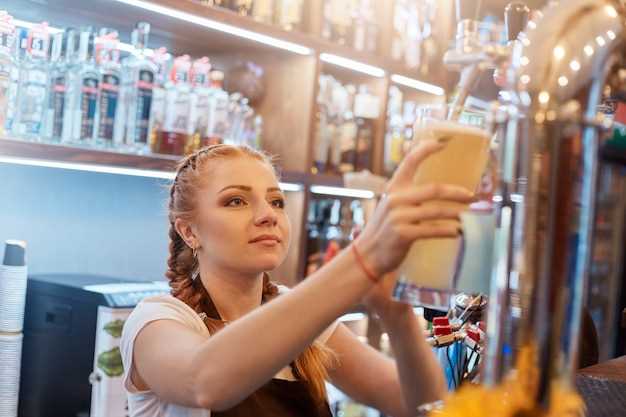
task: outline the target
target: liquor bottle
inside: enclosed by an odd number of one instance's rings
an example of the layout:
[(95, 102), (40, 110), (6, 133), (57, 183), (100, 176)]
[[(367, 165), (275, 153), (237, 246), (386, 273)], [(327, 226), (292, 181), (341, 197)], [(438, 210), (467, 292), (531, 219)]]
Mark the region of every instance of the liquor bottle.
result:
[(189, 74), (191, 66), (190, 56), (186, 55), (175, 58), (169, 78), (165, 86), (165, 111), (162, 129), (157, 132), (157, 139), (154, 150), (158, 153), (177, 155), (182, 155), (189, 140), (190, 133), (191, 93), (191, 87), (189, 81)]
[(70, 141), (75, 144), (93, 146), (95, 139), (96, 118), (98, 114), (100, 74), (96, 66), (95, 55), (95, 37), (90, 27), (81, 31), (79, 37), (78, 51), (76, 57), (76, 64), (72, 69), (71, 81), (72, 85), (71, 89), (68, 93), (68, 102), (67, 111), (72, 112), (71, 121), (72, 130)]
[(402, 60), (404, 56), (404, 52), (407, 45), (406, 33), (408, 29), (407, 27), (409, 18), (409, 0), (395, 0), (394, 5), (393, 28), (391, 52), (391, 57), (395, 60)]
[(354, 0), (327, 0), (330, 6), (326, 9), (329, 14), (324, 17), (330, 22), (331, 34), (331, 40), (342, 45), (346, 45), (350, 44), (353, 35), (352, 31), (354, 7)]
[(215, 70), (210, 72), (211, 84), (211, 94), (209, 98), (209, 107), (207, 125), (207, 129), (202, 139), (201, 145), (204, 146), (223, 143), (226, 134), (229, 127), (229, 95), (223, 88), (224, 72)]
[(125, 144), (129, 150), (139, 153), (150, 153), (149, 142), (152, 126), (151, 110), (155, 77), (158, 69), (154, 63), (147, 58), (146, 52), (151, 24), (144, 22), (139, 22), (131, 36), (134, 49), (132, 54), (123, 61), (122, 66), (123, 76), (121, 114), (127, 115), (125, 131)]
[(121, 71), (118, 34), (115, 30), (102, 28), (100, 31), (97, 48), (97, 54), (99, 71), (100, 75), (99, 79), (100, 89), (96, 130), (96, 145), (101, 147), (110, 148), (120, 145), (114, 142), (115, 137), (120, 138), (123, 127), (123, 115), (119, 112), (120, 92), (121, 80), (122, 76)]
[(274, 17), (274, 13), (275, 9), (274, 0), (255, 0), (253, 6), (253, 18), (258, 21), (269, 24), (273, 23)]
[(13, 25), (12, 18), (8, 13), (0, 10), (0, 134), (5, 134), (4, 130), (8, 112), (10, 107), (13, 108), (15, 104), (9, 104), (9, 101), (14, 99), (11, 95), (12, 74), (17, 71), (17, 63), (13, 55), (15, 40), (15, 26)]
[(229, 0), (229, 9), (230, 9), (236, 12), (240, 15), (244, 16), (248, 16), (252, 14), (253, 0)]
[(4, 126), (4, 131), (7, 133), (14, 134), (14, 129), (17, 111), (18, 90), (22, 65), (25, 61), (28, 41), (28, 29), (19, 27), (15, 27), (15, 38), (13, 44), (13, 58), (14, 64), (10, 68), (10, 82), (7, 97), (7, 101), (6, 116)]
[(353, 85), (346, 86), (347, 96), (347, 100), (342, 107), (343, 109), (342, 122), (340, 126), (338, 143), (340, 148), (340, 157), (339, 172), (342, 173), (351, 172), (355, 171), (356, 157), (356, 144), (358, 129), (356, 120), (354, 116), (354, 108), (353, 106), (356, 89)]
[(44, 111), (47, 97), (48, 81), (47, 57), (49, 41), (48, 25), (44, 22), (31, 28), (28, 32), (26, 56), (19, 69), (19, 80), (15, 120), (12, 127), (13, 132), (16, 136), (38, 141), (43, 133)]
[(276, 23), (282, 28), (288, 31), (301, 29), (303, 13), (303, 0), (276, 0)]
[(68, 86), (68, 65), (67, 60), (68, 42), (72, 50), (75, 41), (76, 33), (75, 29), (69, 29), (64, 32), (55, 33), (52, 39), (52, 46), (50, 56), (50, 81), (46, 111), (43, 136), (46, 140), (54, 142), (60, 142), (63, 137), (63, 132), (66, 107), (66, 97)]
[(151, 110), (152, 127), (149, 140), (149, 145), (152, 151), (156, 153), (155, 149), (157, 141), (157, 132), (162, 131), (165, 113), (165, 85), (168, 81), (173, 59), (164, 47), (161, 47), (153, 51), (152, 60), (157, 68), (153, 90)]
[(371, 156), (373, 140), (375, 128), (374, 124), (379, 115), (380, 102), (378, 98), (370, 93), (365, 85), (359, 86), (359, 93), (355, 95), (354, 104), (354, 114), (357, 126), (357, 135), (355, 147), (356, 152), (354, 165), (355, 171), (366, 170), (371, 170)]
[(201, 140), (202, 136), (206, 131), (208, 123), (209, 101), (211, 93), (210, 82), (210, 77), (211, 63), (207, 57), (203, 57), (193, 62), (190, 73), (190, 79), (192, 87), (191, 98), (191, 106), (190, 123), (193, 134), (190, 140), (187, 152), (192, 152), (200, 147)]
[(241, 99), (244, 97), (239, 93), (233, 93), (229, 96), (228, 113), (228, 121), (226, 133), (224, 137), (224, 143), (235, 145), (239, 145), (239, 137), (238, 137), (242, 116)]
[(342, 231), (340, 226), (341, 216), (341, 209), (342, 205), (339, 199), (334, 200), (330, 209), (330, 215), (328, 218), (328, 225), (326, 229), (324, 238), (325, 242), (323, 265), (329, 262), (340, 252), (342, 245), (341, 246), (342, 239)]

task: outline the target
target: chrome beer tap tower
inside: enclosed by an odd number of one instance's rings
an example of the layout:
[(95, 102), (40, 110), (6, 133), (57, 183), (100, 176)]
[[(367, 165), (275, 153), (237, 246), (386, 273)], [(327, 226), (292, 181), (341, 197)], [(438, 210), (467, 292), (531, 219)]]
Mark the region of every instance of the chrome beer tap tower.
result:
[[(455, 47), (445, 55), (444, 61), (449, 67), (462, 70), (459, 91), (448, 117), (458, 118), (471, 86), (484, 69), (495, 69), (506, 80), (491, 113), (491, 124), (498, 148), (498, 181), (494, 200), (497, 219), (489, 308), (487, 347), (480, 390), (493, 392), (514, 377), (524, 399), (515, 413), (501, 415), (547, 416), (583, 415), (584, 411), (573, 386), (583, 304), (590, 266), (596, 206), (596, 190), (600, 163), (599, 150), (613, 129), (613, 121), (598, 110), (608, 97), (626, 97), (626, 2), (622, 0), (554, 0), (529, 19), (529, 9), (521, 3), (508, 4), (505, 13), (509, 41), (507, 45), (487, 44), (477, 41), (477, 23), (469, 19), (459, 20)], [(450, 397), (442, 409), (432, 415), (457, 415), (453, 404), (462, 394), (463, 389)], [(562, 402), (574, 405), (568, 409)]]

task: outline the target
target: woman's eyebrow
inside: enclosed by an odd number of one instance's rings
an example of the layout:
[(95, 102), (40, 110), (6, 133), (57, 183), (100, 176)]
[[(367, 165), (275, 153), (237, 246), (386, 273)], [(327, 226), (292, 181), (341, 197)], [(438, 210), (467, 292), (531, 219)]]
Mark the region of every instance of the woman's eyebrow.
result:
[(252, 187), (244, 185), (230, 185), (225, 187), (221, 190), (218, 192), (220, 193), (229, 189), (238, 189), (244, 191), (251, 191), (252, 189)]

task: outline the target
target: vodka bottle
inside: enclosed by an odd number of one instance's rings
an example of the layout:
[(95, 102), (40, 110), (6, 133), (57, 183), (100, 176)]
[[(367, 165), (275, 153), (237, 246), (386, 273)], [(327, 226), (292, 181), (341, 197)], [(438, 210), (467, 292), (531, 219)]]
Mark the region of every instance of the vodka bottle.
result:
[(99, 93), (100, 74), (95, 62), (95, 37), (91, 28), (81, 30), (79, 37), (78, 51), (76, 55), (76, 64), (72, 68), (71, 81), (72, 85), (71, 90), (68, 94), (68, 106), (67, 111), (71, 111), (71, 132), (70, 141), (75, 144), (93, 146), (95, 139), (96, 119), (98, 115)]
[(9, 106), (15, 106), (8, 101), (13, 99), (10, 94), (12, 79), (12, 73), (17, 72), (17, 64), (13, 55), (15, 40), (15, 28), (12, 22), (12, 17), (5, 12), (0, 11), (0, 134), (4, 134), (4, 129), (7, 117)]
[(145, 22), (139, 22), (132, 34), (132, 43), (135, 51), (123, 61), (123, 71), (124, 76), (123, 87), (123, 93), (122, 114), (128, 115), (125, 130), (125, 142), (127, 147), (134, 152), (143, 153), (149, 153), (149, 140), (151, 133), (152, 125), (151, 110), (155, 77), (158, 67), (145, 56), (150, 29), (150, 24)]
[(6, 115), (4, 125), (4, 131), (8, 133), (14, 133), (13, 129), (15, 122), (17, 111), (17, 105), (18, 91), (20, 76), (20, 70), (25, 59), (28, 40), (28, 30), (24, 28), (15, 28), (15, 38), (13, 42), (13, 65), (9, 66), (10, 81), (7, 94), (6, 107)]
[(166, 48), (162, 47), (154, 51), (152, 59), (156, 66), (157, 70), (153, 90), (151, 110), (152, 127), (149, 141), (151, 149), (156, 153), (157, 133), (161, 131), (163, 126), (165, 111), (165, 85), (168, 79), (172, 63), (172, 56), (167, 52)]
[(98, 106), (98, 116), (96, 119), (96, 145), (102, 147), (110, 148), (120, 145), (115, 143), (114, 139), (120, 137), (123, 126), (123, 116), (119, 111), (121, 76), (121, 67), (119, 62), (118, 35), (117, 31), (108, 29), (101, 29), (97, 44), (96, 53), (98, 63), (99, 75), (99, 86), (100, 90)]
[(57, 33), (53, 36), (49, 70), (50, 72), (50, 81), (44, 127), (44, 139), (54, 142), (60, 142), (63, 137), (63, 131), (65, 123), (66, 103), (66, 98), (68, 87), (68, 44), (71, 51), (74, 47), (77, 32), (73, 29), (69, 29), (64, 32)]
[(258, 21), (270, 24), (273, 22), (274, 14), (274, 0), (255, 0), (253, 6), (253, 18)]
[(155, 148), (156, 152), (161, 153), (178, 155), (182, 155), (189, 140), (190, 132), (191, 94), (191, 87), (188, 79), (191, 65), (190, 57), (187, 55), (175, 58), (168, 82), (165, 87), (165, 112), (162, 130), (157, 133), (157, 139)]
[(49, 33), (47, 23), (42, 23), (33, 27), (28, 33), (26, 55), (24, 61), (20, 64), (16, 114), (12, 129), (16, 136), (32, 140), (40, 140), (43, 131), (44, 111), (46, 104), (48, 85), (48, 73), (47, 60), (49, 40)]
[(279, 26), (285, 30), (299, 30), (302, 24), (303, 8), (303, 0), (277, 0), (276, 5), (276, 21)]
[(224, 73), (220, 71), (211, 71), (210, 75), (211, 81), (211, 93), (209, 99), (209, 105), (207, 125), (207, 129), (202, 139), (202, 146), (222, 143), (229, 127), (229, 119), (228, 115), (229, 107), (229, 95), (223, 88)]
[(190, 78), (192, 87), (191, 100), (191, 108), (190, 123), (192, 131), (192, 137), (190, 138), (189, 151), (192, 152), (200, 146), (202, 136), (206, 131), (208, 123), (209, 102), (212, 91), (210, 87), (210, 76), (211, 64), (206, 56), (194, 61), (191, 69)]

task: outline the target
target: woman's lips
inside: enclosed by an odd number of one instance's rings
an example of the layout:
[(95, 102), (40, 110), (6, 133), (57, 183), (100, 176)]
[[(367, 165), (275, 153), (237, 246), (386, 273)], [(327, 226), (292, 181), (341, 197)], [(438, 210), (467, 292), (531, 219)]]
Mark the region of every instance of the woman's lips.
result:
[(280, 243), (281, 239), (277, 236), (276, 235), (264, 234), (266, 235), (261, 235), (249, 241), (249, 243), (258, 243), (262, 244), (266, 246), (274, 246)]

